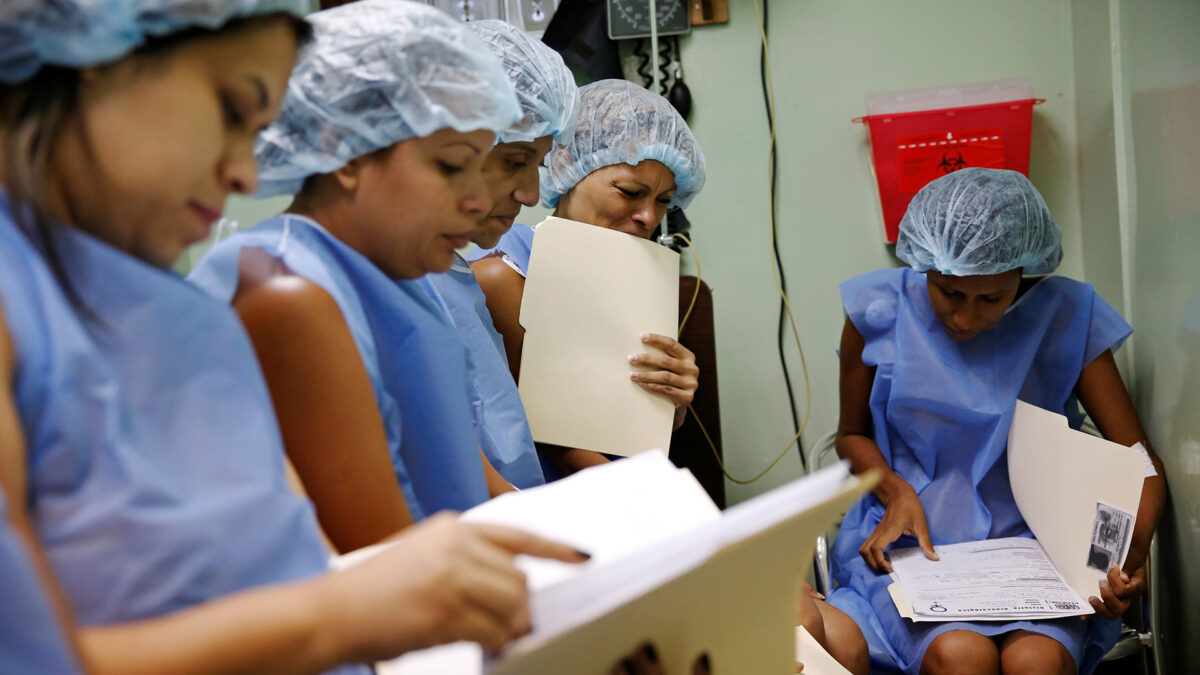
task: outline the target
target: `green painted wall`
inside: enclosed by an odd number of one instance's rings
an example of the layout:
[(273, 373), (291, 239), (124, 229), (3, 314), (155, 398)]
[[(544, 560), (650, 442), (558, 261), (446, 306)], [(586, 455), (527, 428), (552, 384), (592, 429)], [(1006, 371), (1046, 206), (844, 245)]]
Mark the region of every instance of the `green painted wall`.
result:
[[(837, 423), (837, 346), (843, 321), (837, 283), (858, 273), (898, 263), (884, 243), (866, 129), (849, 121), (865, 112), (863, 98), (868, 92), (1023, 76), (1030, 78), (1036, 95), (1048, 100), (1035, 111), (1031, 174), (1064, 229), (1066, 256), (1061, 272), (1078, 278), (1083, 271), (1070, 4), (1043, 0), (995, 2), (821, 0), (771, 3), (771, 56), (777, 104), (780, 164), (779, 239), (802, 341), (809, 363), (813, 414), (804, 438), (809, 445)], [(686, 76), (695, 98), (693, 126), (710, 162), (709, 184), (689, 211), (706, 278), (714, 292), (724, 442), (729, 471), (738, 478), (753, 475), (770, 462), (792, 435), (785, 391), (776, 356), (775, 335), (778, 300), (771, 274), (766, 195), (768, 135), (758, 79), (759, 29), (751, 0), (732, 0), (729, 25), (698, 28), (683, 42)], [(793, 452), (764, 479), (750, 486), (728, 485), (733, 502), (799, 475), (799, 463)], [(792, 373), (799, 373), (798, 361), (792, 357)]]
[[(897, 263), (884, 243), (866, 129), (849, 121), (865, 112), (863, 98), (867, 92), (1022, 76), (1030, 78), (1036, 95), (1048, 99), (1035, 113), (1031, 174), (1065, 230), (1067, 256), (1061, 272), (1081, 277), (1085, 250), (1081, 247), (1079, 155), (1076, 150), (1071, 7), (1066, 0), (1024, 0), (1009, 2), (926, 0), (903, 2), (853, 0), (775, 1), (771, 3), (772, 68), (777, 102), (780, 179), (779, 238), (800, 335), (810, 366), (812, 416), (804, 436), (806, 446), (835, 427), (837, 415), (837, 369), (835, 355), (842, 319), (837, 283), (858, 273)], [(741, 478), (756, 474), (781, 452), (793, 433), (774, 342), (779, 299), (771, 276), (767, 200), (767, 129), (758, 76), (759, 28), (752, 0), (731, 0), (730, 24), (698, 28), (682, 40), (685, 75), (694, 97), (693, 127), (709, 161), (708, 185), (688, 211), (704, 275), (714, 293), (724, 445), (729, 472)], [(729, 485), (730, 501), (737, 501), (800, 475), (799, 461), (793, 450), (763, 479), (749, 486)], [(286, 199), (262, 203), (232, 198), (227, 215), (247, 226), (283, 207)], [(803, 383), (793, 343), (788, 356), (803, 408)], [(536, 224), (547, 211), (530, 208), (521, 220)], [(685, 272), (695, 272), (685, 252)], [(194, 253), (180, 263), (188, 268)]]

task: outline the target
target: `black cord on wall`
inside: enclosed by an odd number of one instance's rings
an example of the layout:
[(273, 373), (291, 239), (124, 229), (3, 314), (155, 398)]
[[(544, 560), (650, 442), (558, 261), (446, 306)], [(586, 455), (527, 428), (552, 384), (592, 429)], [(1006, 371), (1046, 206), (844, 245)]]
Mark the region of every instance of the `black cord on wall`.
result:
[[(777, 328), (777, 350), (786, 387), (794, 432), (800, 434), (800, 421), (792, 382), (785, 354), (784, 345), (786, 306), (783, 297), (787, 292), (787, 284), (776, 235), (776, 230), (772, 230), (774, 259), (783, 293), (780, 298)], [(770, 150), (770, 169), (769, 206), (773, 218), (777, 215), (778, 157), (776, 144), (772, 143)], [(767, 48), (765, 43), (760, 51), (760, 80), (769, 129), (773, 126), (774, 122), (766, 73)], [(762, 0), (762, 26), (764, 34), (769, 36), (769, 0)], [(802, 468), (807, 471), (806, 459), (802, 439), (797, 439), (797, 448)]]

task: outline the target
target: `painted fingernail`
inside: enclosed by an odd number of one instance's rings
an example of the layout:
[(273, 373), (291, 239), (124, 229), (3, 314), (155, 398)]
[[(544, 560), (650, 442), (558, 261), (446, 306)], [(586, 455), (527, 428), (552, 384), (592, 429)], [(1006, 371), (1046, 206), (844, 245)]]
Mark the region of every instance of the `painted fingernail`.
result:
[(708, 653), (702, 653), (699, 658), (699, 665), (707, 671), (707, 670), (711, 669), (711, 661)]
[(628, 361), (631, 363), (637, 363), (640, 357), (640, 355), (636, 354), (632, 354), (628, 356)]
[(593, 556), (591, 554), (578, 549), (574, 549), (574, 552), (580, 557), (586, 560), (590, 560)]
[(631, 371), (630, 374), (630, 378), (633, 380), (637, 380), (641, 377), (641, 373), (636, 371)]
[(622, 666), (629, 674), (634, 672), (635, 665), (632, 659), (626, 657), (622, 662)]
[(644, 653), (651, 662), (658, 663), (658, 655), (656, 650), (653, 644), (647, 643), (644, 647)]

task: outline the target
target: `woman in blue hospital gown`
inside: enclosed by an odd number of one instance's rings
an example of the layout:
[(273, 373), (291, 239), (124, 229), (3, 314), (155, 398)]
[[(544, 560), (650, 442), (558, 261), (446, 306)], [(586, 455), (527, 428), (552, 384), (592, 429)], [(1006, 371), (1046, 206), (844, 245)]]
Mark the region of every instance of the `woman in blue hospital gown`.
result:
[(927, 185), (913, 200), (901, 224), (896, 254), (912, 267), (868, 272), (841, 285), (846, 318), (841, 347), (841, 416), (836, 447), (856, 473), (878, 468), (885, 476), (875, 490), (847, 513), (834, 548), (835, 578), (841, 586), (829, 599), (857, 620), (871, 644), (873, 660), (912, 673), (1089, 672), (1115, 640), (1120, 626), (1116, 619), (1145, 588), (1145, 557), (1163, 502), (1163, 478), (1147, 477), (1130, 552), (1124, 569), (1112, 569), (1090, 600), (1098, 615), (1086, 622), (1076, 618), (1036, 622), (912, 623), (900, 618), (886, 589), (889, 582), (888, 546), (918, 546), (933, 560), (940, 544), (1031, 534), (1016, 507), (1008, 479), (1005, 448), (1013, 410), (1018, 399), (1066, 416), (1078, 427), (1080, 402), (1106, 438), (1124, 444), (1149, 444), (1111, 356), (1132, 331), (1125, 321), (1086, 284), (1050, 275), (1062, 259), (1061, 232), (1032, 183), (1016, 172), (970, 168), (950, 174)]
[[(556, 138), (563, 143), (572, 136), (579, 110), (579, 92), (571, 73), (557, 53), (527, 33), (504, 21), (484, 20), (467, 24), (502, 63), (522, 107), (522, 119), (498, 134), (498, 141), (484, 160), (483, 179), (492, 200), (491, 209), (471, 235), (471, 242), (483, 249), (492, 248), (509, 231), (523, 206), (536, 206), (539, 196), (539, 167)], [(457, 253), (448, 272), (428, 275), (422, 280), (430, 293), (445, 309), (468, 350), (474, 412), (481, 448), (497, 471), (519, 489), (546, 483), (514, 378), (510, 372), (503, 338), (496, 330), (483, 293), (468, 262)]]
[[(228, 194), (254, 191), (253, 139), (275, 116), (299, 51), (310, 35), (303, 0), (59, 0), (0, 4), (0, 295), (0, 481), (6, 510), (36, 562), (44, 558), (65, 602), (61, 626), (75, 631), (83, 662), (99, 672), (122, 673), (372, 672), (366, 663), (449, 640), (477, 640), (494, 650), (529, 628), (525, 584), (511, 557), (532, 543), (525, 534), (487, 530), (446, 517), (412, 528), (378, 556), (342, 573), (327, 574), (328, 556), (309, 503), (287, 488), (280, 434), (252, 347), (234, 313), (167, 270), (186, 245), (205, 238)], [(53, 658), (59, 627), (26, 581), (32, 573), (0, 529), (0, 672), (69, 673), (73, 667)], [(554, 547), (560, 559), (580, 559), (570, 548)], [(10, 652), (9, 639), (25, 645)]]
[(351, 3), (312, 15), (318, 42), (299, 62), (278, 120), (263, 133), (256, 148), (261, 195), (296, 194), (287, 212), (218, 243), (200, 262), (190, 279), (223, 301), (232, 301), (248, 330), (263, 366), (290, 457), (330, 540), (343, 552), (370, 545), (440, 510), (464, 511), (512, 488), (484, 456), (475, 430), (467, 350), (453, 324), (420, 282), (422, 275), (450, 268), (456, 247), (464, 247), (490, 204), (480, 170), (496, 134), (521, 118), (521, 109), (504, 70), (486, 46), (463, 25), (435, 8), (383, 1)]

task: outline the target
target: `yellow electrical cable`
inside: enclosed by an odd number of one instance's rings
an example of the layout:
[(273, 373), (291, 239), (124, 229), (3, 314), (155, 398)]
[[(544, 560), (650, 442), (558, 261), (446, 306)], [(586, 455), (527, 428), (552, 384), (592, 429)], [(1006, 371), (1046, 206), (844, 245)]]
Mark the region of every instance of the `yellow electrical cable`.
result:
[[(713, 453), (714, 457), (724, 476), (732, 482), (742, 485), (750, 484), (762, 478), (787, 454), (796, 443), (800, 437), (798, 433), (776, 458), (764, 469), (752, 478), (743, 480), (733, 476), (727, 471), (711, 437), (693, 407), (689, 404), (688, 409)], [(672, 236), (678, 237), (688, 244), (696, 269), (696, 285), (690, 302), (679, 327), (680, 334), (691, 315), (698, 298), (702, 277), (700, 260), (696, 248), (687, 236), (681, 233), (676, 233)]]
[(685, 242), (692, 251), (693, 259), (696, 266), (696, 282), (692, 298), (684, 315), (680, 322), (678, 330), (679, 334), (682, 334), (683, 329), (690, 317), (697, 301), (700, 289), (701, 278), (701, 270), (698, 255), (692, 243), (688, 237), (682, 233), (675, 233), (671, 236), (677, 237)]
[[(799, 429), (779, 455), (759, 473), (750, 479), (738, 479), (728, 473), (711, 437), (693, 407), (689, 404), (688, 409), (707, 442), (725, 478), (736, 484), (747, 485), (760, 479), (776, 466), (800, 439), (809, 422), (811, 411), (811, 388), (806, 359), (788, 297), (782, 286), (774, 261), (777, 256), (776, 241), (776, 225), (774, 210), (770, 208), (769, 213), (771, 233), (772, 274), (780, 297), (784, 305), (801, 361), (805, 387), (805, 413)], [(753, 0), (762, 38), (765, 76), (768, 92), (768, 104), (770, 111), (770, 141), (768, 158), (776, 146), (776, 116), (767, 37), (758, 0)], [(680, 324), (680, 332), (690, 317), (699, 293), (701, 278), (700, 261), (694, 245), (684, 234), (673, 234), (687, 243), (692, 252), (697, 272), (696, 287), (690, 304)], [(772, 198), (774, 193), (773, 169), (768, 161), (768, 183)]]

